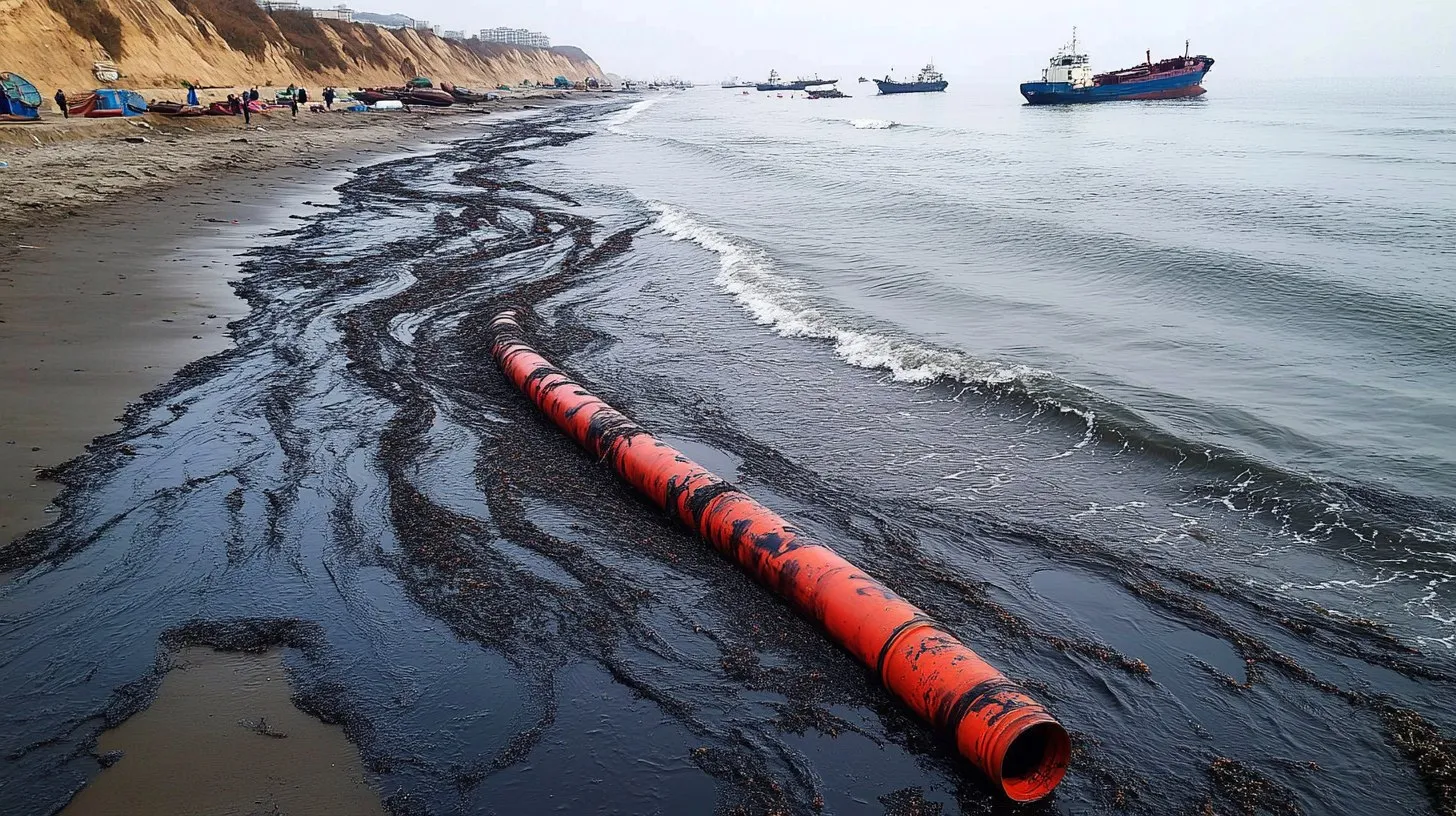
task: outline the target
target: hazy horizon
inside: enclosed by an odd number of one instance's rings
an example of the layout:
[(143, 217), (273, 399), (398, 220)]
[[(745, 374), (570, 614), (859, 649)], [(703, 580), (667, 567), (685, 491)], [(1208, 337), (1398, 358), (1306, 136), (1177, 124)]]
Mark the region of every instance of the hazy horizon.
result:
[(1230, 0), (1216, 7), (1191, 0), (1090, 0), (1073, 10), (1020, 5), (984, 10), (922, 2), (894, 4), (895, 14), (883, 14), (884, 4), (805, 0), (785, 6), (757, 0), (707, 8), (689, 8), (662, 0), (620, 0), (609, 5), (572, 0), (543, 0), (506, 11), (490, 11), (454, 0), (367, 0), (358, 10), (381, 13), (402, 12), (469, 33), (500, 25), (544, 31), (554, 44), (581, 46), (608, 72), (642, 79), (675, 75), (705, 83), (733, 76), (759, 79), (773, 67), (785, 75), (814, 74), (909, 73), (932, 58), (957, 81), (1029, 79), (1078, 26), (1078, 39), (1099, 69), (1138, 63), (1148, 48), (1156, 58), (1181, 53), (1187, 38), (1193, 51), (1217, 58), (1219, 75), (1232, 77), (1411, 76), (1442, 75), (1456, 71), (1456, 0), (1401, 0), (1380, 4), (1351, 0), (1264, 2), (1257, 0)]

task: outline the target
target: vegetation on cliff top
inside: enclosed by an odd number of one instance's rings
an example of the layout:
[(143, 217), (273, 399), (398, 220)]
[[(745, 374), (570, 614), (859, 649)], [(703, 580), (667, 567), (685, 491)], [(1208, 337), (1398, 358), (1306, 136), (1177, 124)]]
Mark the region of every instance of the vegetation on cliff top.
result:
[(193, 21), (205, 38), (210, 39), (209, 26), (232, 49), (241, 52), (254, 59), (261, 59), (266, 52), (269, 33), (277, 30), (268, 14), (252, 0), (170, 0), (175, 8)]
[(111, 59), (116, 60), (124, 56), (124, 46), (121, 20), (108, 9), (100, 5), (99, 0), (47, 0), (47, 5), (64, 19), (72, 30), (82, 37), (96, 41), (105, 49)]
[(288, 44), (296, 50), (294, 62), (311, 71), (317, 72), (329, 69), (348, 69), (348, 62), (325, 31), (319, 20), (313, 17), (311, 12), (287, 11), (275, 11), (272, 17)]

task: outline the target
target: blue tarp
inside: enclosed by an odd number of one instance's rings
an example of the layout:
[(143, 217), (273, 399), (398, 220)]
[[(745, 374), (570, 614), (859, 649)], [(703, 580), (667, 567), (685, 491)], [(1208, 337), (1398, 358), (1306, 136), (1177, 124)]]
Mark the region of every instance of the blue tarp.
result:
[(96, 109), (101, 110), (123, 110), (123, 116), (132, 116), (139, 115), (147, 110), (147, 103), (141, 95), (133, 91), (121, 89), (98, 89), (94, 92), (97, 98)]
[(0, 73), (0, 115), (6, 115), (32, 119), (39, 118), (40, 94), (34, 85), (17, 74), (9, 73)]

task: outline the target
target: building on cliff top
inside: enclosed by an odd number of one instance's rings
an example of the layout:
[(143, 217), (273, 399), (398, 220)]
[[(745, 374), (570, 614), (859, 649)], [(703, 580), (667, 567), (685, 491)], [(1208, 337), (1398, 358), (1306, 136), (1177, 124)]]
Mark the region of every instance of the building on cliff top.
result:
[(550, 48), (550, 39), (544, 33), (515, 28), (499, 27), (491, 29), (483, 29), (480, 33), (480, 39), (485, 41), (542, 48)]
[(329, 9), (312, 9), (312, 13), (315, 18), (339, 20), (345, 22), (354, 22), (354, 11), (343, 4)]

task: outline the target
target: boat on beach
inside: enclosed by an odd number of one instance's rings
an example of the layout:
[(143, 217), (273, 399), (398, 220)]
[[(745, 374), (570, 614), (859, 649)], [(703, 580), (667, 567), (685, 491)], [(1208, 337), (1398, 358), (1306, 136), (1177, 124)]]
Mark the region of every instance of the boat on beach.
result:
[(416, 87), (386, 87), (361, 89), (352, 93), (354, 98), (366, 104), (371, 105), (383, 101), (399, 101), (403, 103), (439, 107), (447, 107), (453, 105), (456, 100), (455, 96), (442, 90)]
[(1185, 40), (1185, 55), (1153, 63), (1150, 50), (1143, 65), (1100, 74), (1093, 74), (1088, 56), (1078, 51), (1075, 28), (1072, 41), (1052, 57), (1040, 80), (1020, 84), (1020, 92), (1030, 105), (1087, 103), (1126, 100), (1152, 100), (1196, 97), (1207, 92), (1200, 84), (1215, 62), (1206, 55), (1189, 56), (1189, 43)]
[(32, 122), (39, 121), (39, 110), (42, 103), (41, 97), (36, 86), (18, 74), (7, 72), (0, 72), (0, 121), (13, 122)]
[(893, 80), (888, 74), (884, 79), (874, 80), (882, 95), (910, 93), (942, 92), (948, 87), (948, 83), (932, 62), (923, 67), (915, 79), (901, 82)]

